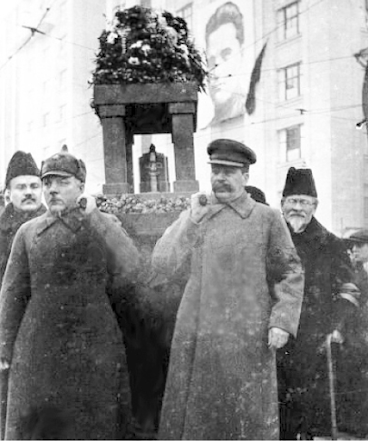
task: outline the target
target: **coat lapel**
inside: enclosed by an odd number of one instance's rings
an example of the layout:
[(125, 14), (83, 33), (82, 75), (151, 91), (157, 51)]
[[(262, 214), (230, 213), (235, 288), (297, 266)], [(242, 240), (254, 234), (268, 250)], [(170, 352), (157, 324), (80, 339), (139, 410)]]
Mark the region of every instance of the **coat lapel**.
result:
[(226, 204), (220, 203), (214, 195), (213, 193), (211, 196), (209, 210), (209, 214), (207, 215), (209, 219), (213, 217), (222, 210), (226, 207), (231, 207), (240, 217), (244, 219), (248, 217), (251, 213), (255, 207), (256, 203), (245, 191), (240, 197), (233, 201)]
[(57, 222), (61, 222), (69, 229), (74, 233), (75, 233), (81, 228), (84, 217), (79, 208), (71, 210), (64, 215), (58, 217), (52, 215), (50, 211), (47, 212), (45, 217), (39, 222), (37, 229), (37, 235), (40, 235), (50, 227)]

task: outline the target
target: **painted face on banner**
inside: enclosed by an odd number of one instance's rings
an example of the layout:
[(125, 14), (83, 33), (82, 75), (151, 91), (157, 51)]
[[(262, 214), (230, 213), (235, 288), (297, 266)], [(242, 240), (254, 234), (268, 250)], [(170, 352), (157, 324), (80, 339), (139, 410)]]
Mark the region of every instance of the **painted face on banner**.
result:
[(239, 94), (242, 91), (239, 88), (239, 78), (235, 75), (239, 70), (239, 59), (241, 56), (241, 45), (236, 35), (236, 27), (231, 23), (226, 23), (209, 35), (207, 55), (208, 55), (208, 67), (211, 72), (211, 76), (209, 84), (209, 89), (215, 108), (220, 109), (223, 107), (228, 108), (231, 103), (240, 99)]
[(245, 113), (246, 88), (244, 83), (246, 83), (243, 70), (244, 66), (243, 54), (244, 32), (243, 16), (238, 6), (234, 3), (230, 2), (226, 2), (218, 8), (210, 17), (206, 26), (206, 50), (209, 73), (209, 92), (214, 108), (214, 122), (219, 122), (236, 117)]

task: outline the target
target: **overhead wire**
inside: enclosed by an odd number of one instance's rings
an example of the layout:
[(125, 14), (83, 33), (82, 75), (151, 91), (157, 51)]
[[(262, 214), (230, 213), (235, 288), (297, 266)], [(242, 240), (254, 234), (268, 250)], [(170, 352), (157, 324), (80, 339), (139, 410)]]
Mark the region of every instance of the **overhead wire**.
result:
[(31, 40), (35, 35), (35, 34), (46, 35), (45, 33), (39, 30), (39, 28), (51, 9), (55, 4), (58, 0), (54, 0), (52, 4), (48, 7), (47, 7), (38, 23), (35, 27), (20, 25), (22, 27), (30, 30), (31, 31), (31, 35), (19, 46), (13, 54), (9, 56), (5, 62), (0, 67), (0, 72)]
[[(70, 41), (65, 40), (65, 37), (58, 37), (42, 32), (40, 35), (57, 40), (63, 43), (68, 44), (86, 49), (86, 50), (95, 51), (96, 49)], [(244, 48), (248, 48), (255, 45), (260, 41), (264, 40), (279, 29), (284, 24), (279, 24), (260, 38), (256, 40), (251, 44)], [(323, 63), (329, 61), (340, 59), (349, 58), (353, 55), (338, 57), (333, 57), (323, 60), (317, 60), (302, 64), (308, 64)], [(286, 116), (266, 120), (253, 122), (252, 124), (260, 124), (268, 121), (284, 119), (296, 116), (294, 115), (284, 115)], [(306, 13), (307, 11), (323, 2), (325, 0), (319, 0), (314, 3), (302, 11), (299, 12), (299, 16)], [(55, 0), (51, 6), (47, 8), (40, 20), (35, 30), (37, 30), (53, 5), (55, 4), (57, 0)], [(28, 42), (32, 38), (33, 34), (32, 34), (27, 41), (23, 43), (21, 47), (11, 56), (7, 62), (17, 54)], [(76, 145), (80, 145), (100, 135), (101, 131), (99, 133), (83, 141)], [(283, 107), (288, 108), (290, 107), (286, 103), (272, 103), (272, 104)], [(236, 127), (232, 126), (227, 129), (221, 130), (223, 132), (229, 130), (236, 130)], [(317, 111), (305, 110), (309, 114), (317, 114)], [(332, 108), (326, 108), (326, 112), (334, 111)], [(277, 69), (265, 69), (261, 71), (273, 71)], [(219, 66), (222, 63), (218, 63), (212, 70)], [(67, 119), (72, 119), (77, 117), (80, 115), (77, 115)], [(245, 98), (245, 94), (238, 93), (238, 94)], [(266, 102), (268, 101), (257, 98), (257, 100)], [(243, 127), (243, 123), (238, 126), (238, 128)], [(360, 104), (356, 106), (348, 106), (351, 107), (357, 107), (362, 105)], [(83, 115), (91, 113), (86, 111)], [(293, 109), (297, 111), (301, 109)], [(57, 122), (53, 124), (60, 124)], [(234, 54), (235, 57), (238, 54)], [(207, 134), (202, 136), (208, 136)], [(197, 139), (198, 135), (196, 135)]]

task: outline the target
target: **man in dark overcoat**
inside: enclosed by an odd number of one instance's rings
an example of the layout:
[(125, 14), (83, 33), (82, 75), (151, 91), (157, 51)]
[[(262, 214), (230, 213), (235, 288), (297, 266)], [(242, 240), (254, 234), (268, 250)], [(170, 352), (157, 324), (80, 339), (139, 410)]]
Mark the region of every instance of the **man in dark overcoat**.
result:
[(248, 180), (249, 166), (256, 161), (255, 153), (242, 143), (227, 139), (220, 139), (209, 143), (208, 152), (210, 157), (212, 194), (207, 196), (199, 193), (192, 196), (191, 209), (182, 213), (178, 220), (168, 228), (154, 249), (152, 260), (154, 271), (172, 279), (189, 263), (190, 275), (178, 310), (159, 428), (159, 439), (279, 439), (275, 349), (283, 346), (291, 334), (296, 334), (302, 300), (303, 278), (301, 267), (286, 226), (279, 212), (250, 198), (244, 188)]
[[(8, 165), (5, 181), (5, 193), (9, 202), (0, 216), (0, 288), (9, 257), (14, 237), (20, 226), (27, 221), (44, 213), (46, 209), (41, 201), (42, 195), (42, 189), (40, 177), (40, 171), (35, 162), (31, 154), (20, 151), (16, 151), (12, 157)], [(7, 372), (0, 372), (0, 398), (1, 402), (0, 413), (0, 429), (1, 439), (4, 439), (5, 424), (6, 416)]]
[(300, 323), (297, 337), (290, 340), (278, 353), (278, 367), (280, 414), (280, 431), (281, 439), (311, 439), (315, 436), (331, 435), (330, 396), (325, 342), (328, 335), (332, 333), (332, 340), (340, 344), (343, 340), (342, 333), (347, 322), (358, 306), (356, 287), (350, 284), (353, 280), (352, 270), (344, 241), (330, 232), (319, 223), (314, 216), (318, 204), (316, 188), (311, 169), (296, 169), (292, 167), (288, 171), (281, 204), (284, 217), (288, 225), (293, 241), (302, 263), (305, 275), (304, 297), (300, 319)]
[(42, 189), (40, 177), (40, 172), (31, 154), (21, 151), (17, 151), (12, 157), (9, 163), (6, 174), (5, 183), (5, 193), (10, 202), (6, 205), (5, 209), (0, 216), (0, 287), (5, 270), (14, 237), (20, 226), (27, 221), (44, 213), (46, 210), (42, 203)]
[(138, 264), (138, 253), (131, 240), (118, 223), (97, 209), (93, 197), (83, 195), (86, 175), (85, 164), (67, 152), (60, 152), (43, 161), (41, 175), (48, 212), (22, 225), (16, 235), (3, 280), (0, 296), (0, 367), (9, 372), (5, 439), (26, 439), (35, 436), (29, 427), (33, 414), (42, 422), (49, 414), (63, 420), (62, 426), (56, 428), (56, 439), (122, 439), (126, 436), (131, 414), (129, 379), (122, 334), (113, 308), (124, 298), (125, 288), (134, 282)]
[(360, 229), (349, 236), (346, 241), (350, 249), (354, 272), (354, 282), (360, 293), (359, 301), (360, 307), (355, 309), (354, 314), (348, 322), (344, 334), (344, 341), (338, 354), (336, 366), (337, 376), (337, 391), (339, 399), (338, 418), (339, 428), (345, 432), (366, 440), (368, 433), (368, 270), (368, 229)]

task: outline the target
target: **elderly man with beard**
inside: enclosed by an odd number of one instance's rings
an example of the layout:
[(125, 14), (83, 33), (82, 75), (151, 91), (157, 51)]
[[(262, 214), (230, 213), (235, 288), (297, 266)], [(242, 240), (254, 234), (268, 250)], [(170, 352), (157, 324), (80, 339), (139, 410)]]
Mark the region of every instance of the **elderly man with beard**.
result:
[[(41, 201), (42, 195), (40, 172), (31, 154), (20, 151), (16, 151), (12, 157), (8, 166), (5, 181), (5, 196), (9, 201), (4, 210), (0, 216), (0, 288), (7, 264), (11, 249), (14, 237), (19, 228), (27, 221), (44, 213), (46, 210)], [(0, 429), (1, 439), (4, 439), (6, 412), (7, 378), (7, 372), (2, 372), (0, 376), (0, 398), (1, 402), (0, 413)]]
[(333, 341), (339, 343), (343, 341), (342, 333), (348, 320), (358, 306), (357, 296), (359, 292), (353, 284), (353, 274), (346, 248), (343, 241), (327, 230), (314, 217), (318, 204), (317, 193), (311, 169), (296, 169), (292, 167), (288, 172), (281, 202), (283, 214), (289, 228), (295, 246), (301, 260), (305, 274), (304, 296), (297, 339), (291, 339), (278, 353), (278, 369), (280, 412), (280, 431), (281, 439), (313, 439), (314, 436), (329, 435), (331, 426), (327, 367), (325, 346), (326, 338), (331, 333)]
[(159, 431), (159, 439), (278, 439), (278, 417), (275, 351), (286, 343), (290, 334), (295, 335), (298, 324), (302, 300), (303, 278), (300, 264), (287, 229), (278, 212), (253, 200), (244, 189), (249, 177), (249, 165), (256, 161), (256, 154), (242, 143), (226, 139), (219, 139), (209, 143), (208, 152), (210, 157), (212, 194), (207, 196), (199, 193), (192, 196), (191, 209), (183, 213), (175, 223), (169, 227), (156, 245), (153, 254), (153, 268), (168, 279), (173, 278), (187, 265), (192, 269), (179, 307), (171, 349), (170, 362), (163, 402)]

